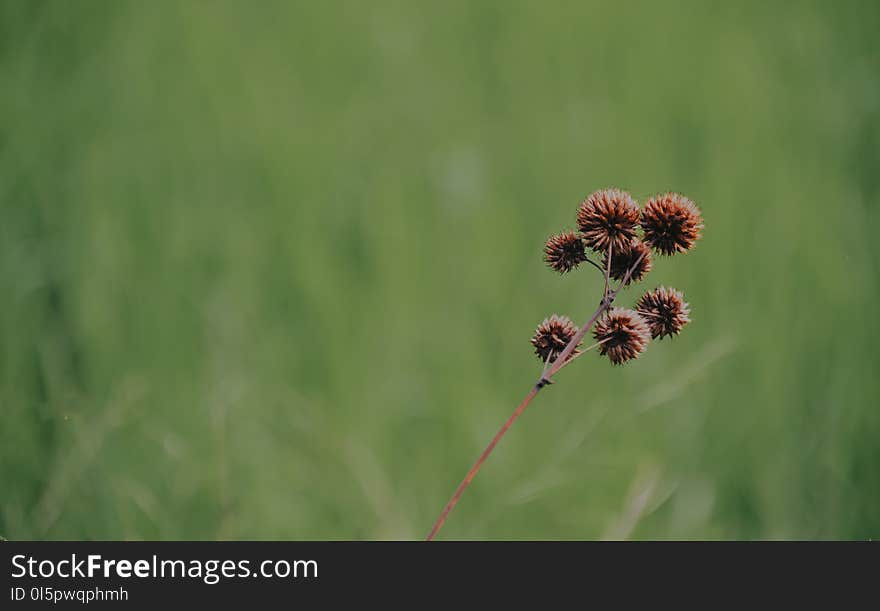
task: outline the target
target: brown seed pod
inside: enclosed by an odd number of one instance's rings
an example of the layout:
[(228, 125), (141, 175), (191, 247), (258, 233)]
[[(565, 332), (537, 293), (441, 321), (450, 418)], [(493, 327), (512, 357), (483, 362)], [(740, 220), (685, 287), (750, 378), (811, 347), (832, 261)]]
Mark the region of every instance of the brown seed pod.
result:
[(699, 208), (688, 198), (675, 192), (657, 195), (649, 199), (641, 213), (641, 225), (644, 232), (644, 241), (659, 253), (668, 255), (687, 252), (701, 236), (703, 221)]
[[(538, 326), (531, 342), (535, 349), (535, 353), (542, 362), (554, 362), (578, 331), (578, 329), (568, 317), (553, 314)], [(576, 347), (567, 360), (577, 355), (579, 351)]]
[(635, 311), (614, 307), (609, 310), (596, 324), (593, 330), (593, 335), (597, 342), (603, 342), (599, 349), (601, 355), (607, 355), (612, 364), (618, 365), (638, 357), (645, 349), (651, 338), (649, 326), (641, 316)]
[[(610, 277), (622, 282), (628, 270), (635, 265), (627, 284), (640, 281), (652, 268), (652, 257), (650, 249), (639, 239), (634, 238), (625, 250), (613, 251), (610, 272)], [(602, 261), (603, 269), (607, 264), (607, 252)]]
[(683, 327), (690, 322), (689, 313), (690, 315), (689, 304), (684, 301), (683, 294), (678, 290), (661, 286), (648, 292), (639, 299), (636, 306), (637, 311), (647, 322), (650, 328), (652, 337), (656, 339), (661, 339), (665, 336), (671, 336), (679, 334)]
[(572, 231), (565, 231), (559, 234), (551, 236), (547, 241), (544, 250), (544, 259), (548, 266), (562, 274), (572, 270), (587, 259), (584, 245), (580, 237)]
[(636, 235), (636, 226), (639, 221), (639, 206), (627, 192), (617, 189), (607, 189), (594, 192), (580, 205), (577, 214), (577, 223), (585, 244), (590, 248), (598, 252), (606, 252), (610, 243), (613, 251), (624, 250)]

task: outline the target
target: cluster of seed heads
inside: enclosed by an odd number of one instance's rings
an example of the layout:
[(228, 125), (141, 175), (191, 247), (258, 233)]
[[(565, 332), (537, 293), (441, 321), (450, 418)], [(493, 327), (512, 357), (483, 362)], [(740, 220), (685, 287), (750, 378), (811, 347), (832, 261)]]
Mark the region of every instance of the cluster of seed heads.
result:
[[(567, 230), (550, 237), (545, 244), (544, 257), (548, 266), (561, 274), (567, 274), (586, 262), (600, 270), (604, 278), (604, 292), (598, 307), (581, 330), (567, 317), (553, 314), (540, 324), (531, 340), (536, 354), (545, 365), (540, 378), (473, 465), (437, 519), (427, 538), (433, 539), (468, 486), (502, 437), (542, 388), (551, 383), (553, 375), (575, 358), (594, 347), (613, 364), (622, 364), (638, 357), (652, 340), (677, 335), (689, 321), (689, 307), (679, 290), (658, 287), (640, 296), (633, 310), (613, 306), (619, 291), (631, 284), (642, 281), (652, 269), (654, 253), (667, 256), (688, 251), (701, 236), (703, 224), (699, 208), (686, 197), (673, 193), (660, 194), (649, 199), (642, 209), (628, 192), (617, 189), (595, 191), (579, 207), (577, 213), (577, 231)], [(581, 348), (582, 339), (590, 330), (596, 342), (587, 348)], [(592, 259), (590, 251), (602, 257), (601, 264)], [(612, 279), (619, 284), (612, 289)]]
[[(643, 209), (627, 192), (613, 188), (594, 192), (582, 202), (577, 211), (577, 231), (567, 230), (548, 238), (544, 251), (544, 259), (548, 266), (561, 274), (570, 272), (587, 262), (601, 269), (606, 276), (619, 282), (622, 286), (642, 281), (653, 267), (653, 253), (668, 256), (689, 251), (701, 236), (703, 222), (699, 208), (688, 198), (676, 193), (659, 194), (648, 199)], [(608, 286), (602, 300), (608, 306), (592, 328), (592, 334), (601, 355), (608, 357), (612, 364), (621, 364), (638, 357), (652, 340), (678, 335), (689, 320), (689, 307), (680, 291), (660, 286), (639, 297), (634, 310), (610, 306)], [(545, 364), (554, 362), (578, 333), (578, 329), (568, 317), (554, 314), (540, 324), (531, 340), (536, 354)], [(566, 362), (580, 353), (580, 343), (566, 356)], [(589, 250), (601, 256), (601, 264), (594, 262), (590, 257)]]

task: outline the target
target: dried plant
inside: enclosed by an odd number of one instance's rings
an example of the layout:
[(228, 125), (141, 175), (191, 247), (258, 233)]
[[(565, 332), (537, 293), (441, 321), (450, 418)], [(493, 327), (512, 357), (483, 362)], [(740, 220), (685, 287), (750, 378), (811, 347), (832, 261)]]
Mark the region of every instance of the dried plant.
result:
[[(577, 333), (578, 329), (568, 317), (553, 314), (539, 325), (531, 341), (537, 355), (542, 362), (554, 362), (556, 358), (566, 347), (571, 340)], [(580, 352), (577, 348), (570, 354), (569, 359), (575, 356)]]
[[(652, 269), (652, 251), (668, 256), (690, 250), (701, 236), (703, 221), (699, 208), (689, 199), (677, 193), (665, 193), (649, 198), (643, 210), (628, 192), (613, 188), (594, 192), (579, 206), (576, 217), (579, 233), (565, 231), (549, 238), (544, 247), (544, 260), (550, 268), (560, 273), (570, 272), (585, 262), (599, 269), (604, 276), (604, 290), (597, 308), (580, 329), (567, 317), (553, 314), (541, 322), (530, 340), (535, 352), (543, 363), (543, 370), (538, 380), (473, 465), (434, 524), (426, 540), (434, 539), (451, 511), (499, 441), (542, 389), (553, 382), (553, 377), (564, 367), (594, 348), (614, 365), (621, 365), (640, 356), (652, 340), (677, 335), (690, 320), (690, 310), (680, 290), (663, 287), (654, 288), (639, 298), (634, 309), (612, 307), (621, 289), (644, 278)], [(582, 349), (583, 338), (591, 331), (596, 343)], [(588, 257), (587, 248), (602, 255), (601, 265)], [(612, 287), (612, 279), (619, 283)]]
[(594, 192), (580, 205), (577, 214), (577, 223), (587, 247), (603, 253), (610, 245), (617, 251), (625, 249), (636, 235), (636, 228), (639, 222), (639, 210), (638, 205), (627, 192), (616, 189), (607, 189)]
[(562, 274), (577, 268), (579, 264), (587, 260), (583, 241), (577, 234), (571, 231), (567, 231), (550, 237), (545, 246), (545, 261), (549, 267)]
[[(649, 247), (643, 242), (637, 238), (633, 238), (627, 248), (621, 251), (616, 251), (611, 259), (610, 278), (621, 282), (631, 268), (632, 269), (628, 283), (641, 281), (652, 268), (652, 256)], [(603, 254), (602, 270), (608, 265), (608, 256)]]
[(652, 197), (647, 201), (644, 209), (641, 213), (641, 224), (644, 234), (644, 241), (663, 255), (671, 255), (688, 251), (700, 237), (703, 223), (699, 209), (691, 200), (677, 193), (667, 193)]
[(647, 322), (637, 312), (617, 307), (613, 307), (607, 311), (603, 317), (599, 319), (594, 328), (593, 335), (599, 345), (600, 354), (608, 357), (612, 364), (619, 365), (638, 357), (645, 349), (651, 339), (651, 333)]
[(661, 286), (645, 294), (638, 300), (636, 308), (638, 313), (644, 318), (650, 327), (652, 338), (661, 339), (665, 336), (671, 336), (679, 334), (681, 330), (689, 321), (689, 304), (685, 302), (682, 293), (675, 289), (666, 288)]

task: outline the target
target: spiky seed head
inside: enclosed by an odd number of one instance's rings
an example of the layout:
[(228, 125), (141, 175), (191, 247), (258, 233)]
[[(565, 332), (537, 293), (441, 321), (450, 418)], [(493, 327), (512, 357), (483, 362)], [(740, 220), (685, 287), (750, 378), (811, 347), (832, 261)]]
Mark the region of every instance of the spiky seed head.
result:
[(652, 337), (656, 339), (661, 339), (665, 336), (671, 336), (679, 334), (683, 327), (690, 322), (689, 314), (690, 314), (689, 304), (684, 301), (683, 294), (678, 290), (661, 286), (648, 292), (639, 299), (636, 306), (637, 311), (647, 322), (650, 328)]
[(580, 206), (577, 213), (577, 223), (585, 244), (590, 248), (598, 252), (606, 252), (610, 243), (613, 251), (624, 250), (636, 234), (636, 226), (639, 221), (639, 207), (628, 192), (613, 188), (593, 192)]
[[(631, 267), (635, 266), (627, 284), (640, 281), (652, 268), (652, 257), (650, 249), (641, 240), (634, 238), (624, 250), (612, 252), (610, 275), (615, 280), (622, 281)], [(602, 261), (603, 269), (607, 264), (607, 252)]]
[(615, 307), (609, 310), (596, 324), (593, 330), (593, 336), (597, 342), (603, 342), (599, 348), (600, 355), (607, 355), (612, 364), (619, 365), (637, 357), (643, 352), (650, 341), (651, 333), (647, 323), (636, 311)]
[(703, 221), (699, 208), (688, 198), (677, 193), (657, 194), (649, 199), (641, 213), (641, 225), (644, 232), (644, 241), (662, 255), (671, 255), (688, 251), (701, 236)]
[[(531, 342), (535, 349), (535, 353), (542, 362), (554, 362), (578, 331), (578, 329), (568, 317), (554, 314), (544, 320), (537, 328)], [(579, 353), (577, 346), (568, 358), (572, 358)]]
[(580, 237), (574, 231), (565, 231), (559, 234), (551, 236), (546, 243), (544, 250), (544, 259), (549, 267), (562, 274), (577, 268), (580, 263), (586, 261), (585, 247)]

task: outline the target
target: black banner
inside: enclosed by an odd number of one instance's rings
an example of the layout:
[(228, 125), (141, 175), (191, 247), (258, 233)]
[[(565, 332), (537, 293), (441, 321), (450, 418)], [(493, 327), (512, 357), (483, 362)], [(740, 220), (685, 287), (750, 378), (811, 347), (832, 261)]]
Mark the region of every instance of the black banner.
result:
[(608, 595), (620, 602), (643, 598), (657, 602), (678, 600), (711, 590), (711, 597), (758, 601), (769, 592), (791, 596), (830, 594), (836, 601), (871, 593), (877, 572), (878, 546), (872, 543), (681, 543), (459, 542), (406, 543), (398, 542), (2, 542), (2, 609), (92, 604), (136, 607), (147, 604), (247, 604), (273, 602), (340, 604), (352, 601), (464, 604), (475, 594), (491, 595), (494, 601), (522, 601), (528, 597), (549, 602), (579, 601), (586, 605)]

